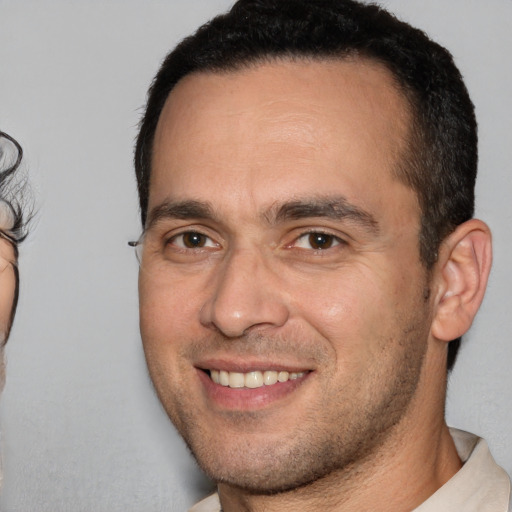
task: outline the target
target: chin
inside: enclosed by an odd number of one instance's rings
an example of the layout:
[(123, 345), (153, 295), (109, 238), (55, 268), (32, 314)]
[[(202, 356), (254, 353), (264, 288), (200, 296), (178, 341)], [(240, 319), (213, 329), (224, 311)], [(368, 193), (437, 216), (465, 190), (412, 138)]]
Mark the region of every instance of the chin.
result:
[[(227, 435), (224, 439), (212, 435), (206, 443), (207, 436), (190, 436), (182, 432), (190, 451), (205, 474), (218, 484), (240, 489), (249, 494), (272, 495), (301, 489), (325, 479), (331, 475), (343, 473), (353, 467), (354, 461), (364, 458), (361, 447), (347, 441), (339, 436), (335, 439), (331, 437), (325, 438), (323, 443), (315, 442), (306, 434), (297, 432), (287, 440), (279, 439), (272, 440), (268, 434), (259, 436), (259, 439), (229, 439)], [(368, 444), (363, 449), (371, 449)]]

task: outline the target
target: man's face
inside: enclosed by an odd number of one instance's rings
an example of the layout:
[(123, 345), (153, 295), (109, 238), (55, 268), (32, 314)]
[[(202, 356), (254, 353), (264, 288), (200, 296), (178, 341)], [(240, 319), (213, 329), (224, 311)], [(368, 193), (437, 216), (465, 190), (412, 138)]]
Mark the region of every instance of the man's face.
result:
[(169, 96), (156, 132), (149, 202), (149, 217), (139, 284), (141, 331), (149, 370), (162, 404), (206, 472), (215, 480), (263, 493), (291, 489), (352, 464), (373, 452), (403, 417), (411, 414), (429, 336), (430, 306), (426, 298), (427, 278), (418, 253), (419, 209), (415, 193), (393, 178), (393, 170), (404, 150), (409, 119), (406, 105), (385, 69), (369, 62), (333, 61), (316, 62), (278, 62), (231, 73), (190, 75), (181, 81)]
[(15, 276), (12, 264), (15, 260), (15, 256), (13, 246), (6, 240), (0, 237), (0, 391), (2, 390), (5, 380), (5, 370), (3, 352), (3, 346), (9, 333), (13, 305), (15, 292)]

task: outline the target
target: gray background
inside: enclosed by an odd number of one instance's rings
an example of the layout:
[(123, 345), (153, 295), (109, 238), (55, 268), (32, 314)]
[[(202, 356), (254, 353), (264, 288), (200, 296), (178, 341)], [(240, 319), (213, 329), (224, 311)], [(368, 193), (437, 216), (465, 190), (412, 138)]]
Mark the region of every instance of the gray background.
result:
[[(139, 234), (137, 201), (131, 161), (132, 145), (147, 86), (165, 54), (181, 38), (205, 20), (230, 5), (230, 0), (147, 1), (123, 0), (101, 1), (0, 0), (0, 127), (18, 138), (26, 150), (25, 166), (29, 171), (39, 211), (31, 237), (23, 246), (21, 258), (22, 287), (18, 315), (8, 348), (7, 384), (0, 407), (5, 478), (0, 507), (3, 512), (75, 512), (182, 511), (208, 488), (155, 399), (145, 368), (138, 331), (135, 257), (125, 243)], [(450, 424), (485, 435), (499, 463), (512, 472), (512, 446), (510, 442), (512, 379), (510, 368), (512, 319), (509, 291), (512, 287), (511, 257), (512, 68), (512, 0), (388, 0), (383, 3), (451, 49), (467, 81), (480, 123), (480, 175), (477, 189), (478, 215), (489, 223), (495, 236), (495, 264), (484, 306), (466, 341), (450, 383), (447, 412)]]

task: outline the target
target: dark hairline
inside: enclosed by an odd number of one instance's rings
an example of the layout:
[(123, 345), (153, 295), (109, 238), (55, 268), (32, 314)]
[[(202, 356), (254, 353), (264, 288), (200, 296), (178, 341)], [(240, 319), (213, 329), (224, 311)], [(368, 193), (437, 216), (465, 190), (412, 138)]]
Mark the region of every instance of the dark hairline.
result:
[[(154, 128), (145, 130), (143, 141), (140, 145), (141, 153), (138, 157), (144, 159), (146, 150), (150, 152), (148, 171), (149, 175), (146, 182), (147, 188), (145, 192), (146, 202), (143, 208), (141, 204), (141, 222), (143, 227), (147, 219), (150, 187), (153, 163), (154, 141), (162, 113), (169, 98), (176, 87), (184, 80), (191, 77), (210, 74), (225, 75), (257, 68), (266, 64), (275, 64), (291, 62), (315, 62), (319, 63), (328, 62), (343, 62), (352, 60), (367, 63), (371, 66), (378, 66), (388, 74), (391, 83), (403, 101), (404, 109), (408, 119), (405, 145), (400, 155), (396, 155), (396, 167), (393, 171), (393, 175), (403, 184), (412, 189), (419, 200), (419, 194), (404, 174), (404, 169), (407, 165), (413, 151), (413, 128), (416, 124), (418, 114), (414, 99), (414, 92), (400, 81), (399, 77), (387, 62), (373, 55), (364, 53), (356, 49), (351, 49), (338, 53), (321, 55), (292, 53), (274, 54), (266, 54), (237, 62), (221, 63), (204, 68), (194, 69), (182, 75), (169, 89), (167, 95), (161, 103), (158, 115), (154, 123)], [(150, 134), (149, 141), (146, 135)]]

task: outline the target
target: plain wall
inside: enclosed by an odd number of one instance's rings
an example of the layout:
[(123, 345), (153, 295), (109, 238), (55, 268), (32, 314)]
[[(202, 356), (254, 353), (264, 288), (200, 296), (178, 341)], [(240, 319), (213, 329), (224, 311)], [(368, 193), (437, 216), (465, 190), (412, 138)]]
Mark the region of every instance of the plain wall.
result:
[[(133, 142), (146, 90), (162, 58), (176, 42), (214, 14), (230, 6), (229, 0), (146, 1), (126, 0), (98, 1), (0, 0), (0, 128), (16, 137), (25, 148), (26, 162), (39, 211), (31, 236), (21, 248), (21, 296), (15, 326), (7, 348), (7, 384), (0, 403), (5, 480), (0, 505), (2, 512), (83, 512), (182, 511), (209, 489), (159, 405), (147, 376), (138, 331), (136, 260), (126, 241), (137, 238), (140, 231), (135, 184), (131, 160)], [(447, 409), (449, 424), (484, 435), (498, 461), (511, 473), (512, 375), (511, 257), (512, 189), (512, 64), (512, 0), (388, 0), (382, 3), (405, 19), (422, 28), (453, 52), (475, 103), (480, 129), (480, 172), (477, 189), (477, 215), (489, 223), (495, 236), (495, 263), (485, 303), (461, 350), (460, 357), (450, 382)]]

